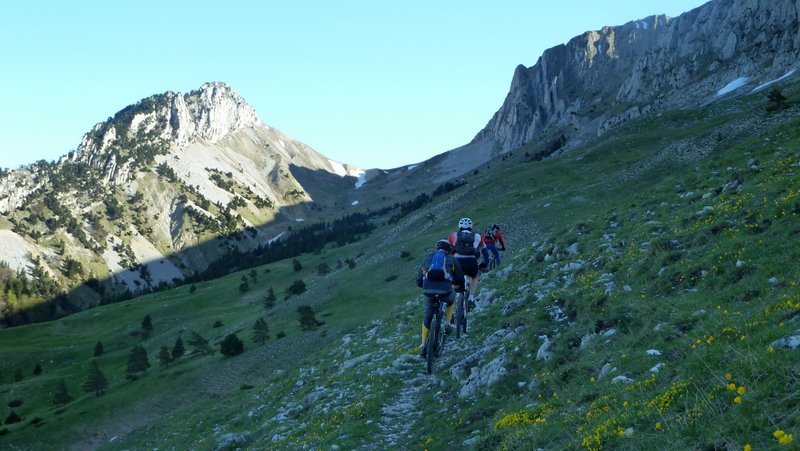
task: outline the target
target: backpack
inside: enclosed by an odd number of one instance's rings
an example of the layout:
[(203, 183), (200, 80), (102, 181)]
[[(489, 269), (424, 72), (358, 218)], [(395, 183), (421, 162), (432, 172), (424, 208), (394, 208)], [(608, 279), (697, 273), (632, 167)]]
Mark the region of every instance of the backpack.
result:
[(452, 275), (448, 269), (446, 263), (446, 253), (442, 250), (438, 250), (432, 254), (429, 267), (424, 276), (426, 279), (434, 281), (441, 281), (452, 280)]
[(475, 237), (473, 232), (466, 230), (458, 232), (456, 241), (454, 247), (454, 251), (459, 254), (465, 256), (472, 256), (476, 255), (476, 250), (474, 245), (474, 241)]

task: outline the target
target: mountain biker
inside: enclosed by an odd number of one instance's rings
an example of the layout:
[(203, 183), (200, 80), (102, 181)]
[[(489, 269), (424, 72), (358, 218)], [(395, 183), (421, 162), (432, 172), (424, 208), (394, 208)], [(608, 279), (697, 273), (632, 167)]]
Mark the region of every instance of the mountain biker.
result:
[[(435, 245), (435, 251), (426, 257), (419, 269), (416, 277), (417, 285), (423, 289), (424, 298), (423, 302), (424, 314), (422, 329), (422, 343), (420, 347), (420, 354), (425, 358), (427, 351), (425, 347), (434, 313), (434, 304), (432, 298), (444, 295), (447, 308), (445, 314), (448, 325), (451, 323), (455, 304), (455, 297), (454, 286), (464, 288), (464, 275), (458, 262), (452, 255), (453, 247), (448, 240), (438, 240)], [(446, 274), (442, 277), (434, 277), (432, 270), (435, 266), (436, 257), (442, 258)]]
[(454, 247), (454, 256), (460, 264), (462, 270), (466, 276), (470, 277), (470, 291), (468, 301), (469, 308), (475, 308), (475, 295), (477, 292), (479, 267), (478, 260), (481, 250), (485, 247), (480, 233), (472, 232), (473, 222), (470, 218), (460, 218), (458, 225), (459, 231), (451, 233), (448, 240)]
[[(498, 224), (492, 224), (486, 231), (486, 232), (483, 236), (483, 242), (485, 246), (481, 251), (482, 253), (482, 261), (484, 265), (488, 266), (489, 260), (489, 252), (491, 251), (495, 258), (498, 267), (501, 261), (500, 251), (505, 251), (505, 246), (503, 234)], [(497, 244), (499, 244), (499, 249), (497, 245)]]

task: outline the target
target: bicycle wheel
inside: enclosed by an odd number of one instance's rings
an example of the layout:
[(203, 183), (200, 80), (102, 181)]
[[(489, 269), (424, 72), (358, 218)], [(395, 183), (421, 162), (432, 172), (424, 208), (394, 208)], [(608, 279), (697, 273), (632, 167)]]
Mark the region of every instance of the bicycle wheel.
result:
[(460, 338), (461, 333), (462, 325), (464, 321), (464, 308), (463, 293), (457, 294), (455, 312), (455, 318), (456, 338)]
[(433, 373), (433, 359), (435, 358), (436, 350), (436, 342), (438, 338), (436, 335), (439, 331), (434, 322), (431, 326), (431, 330), (428, 336), (428, 340), (425, 344), (425, 347), (428, 348), (428, 358), (427, 362), (428, 366), (428, 374)]
[(439, 326), (439, 333), (437, 337), (437, 344), (436, 357), (440, 357), (443, 353), (446, 336), (442, 329), (442, 324), (444, 316), (443, 311), (440, 310), (439, 321), (438, 320)]
[(487, 269), (487, 271), (491, 271), (497, 267), (497, 261), (495, 257), (493, 256), (492, 256), (489, 261)]
[(467, 310), (467, 303), (465, 299), (464, 301), (464, 296), (467, 296), (466, 292), (462, 297), (462, 314), (461, 323), (462, 333), (465, 334), (467, 333), (467, 317), (468, 319)]

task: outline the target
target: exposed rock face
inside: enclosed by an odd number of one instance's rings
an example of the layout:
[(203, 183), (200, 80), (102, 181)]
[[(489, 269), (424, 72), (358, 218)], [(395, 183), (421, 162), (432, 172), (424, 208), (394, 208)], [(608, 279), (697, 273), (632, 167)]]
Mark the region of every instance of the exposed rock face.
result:
[(618, 124), (655, 110), (696, 106), (710, 101), (727, 92), (724, 88), (739, 78), (742, 84), (730, 92), (744, 93), (785, 75), (797, 66), (800, 53), (800, 35), (798, 31), (799, 2), (795, 0), (715, 0), (675, 18), (660, 15), (584, 33), (568, 42), (545, 51), (533, 67), (517, 66), (504, 104), (472, 142), (490, 141), (495, 151), (506, 152), (538, 138), (550, 139), (563, 134), (562, 142), (555, 141), (550, 150), (566, 145), (578, 145)]
[[(80, 255), (84, 267), (102, 268), (100, 276), (109, 276), (111, 285), (136, 290), (178, 280), (207, 268), (215, 260), (233, 250), (247, 251), (277, 238), (298, 221), (310, 220), (322, 213), (338, 212), (352, 201), (348, 198), (361, 170), (329, 159), (301, 142), (262, 123), (252, 107), (226, 84), (210, 82), (187, 94), (169, 92), (149, 97), (123, 109), (85, 134), (80, 146), (53, 166), (36, 164), (0, 176), (0, 213), (8, 218), (15, 230), (0, 237), (0, 260), (12, 264), (15, 271), (27, 268), (34, 256), (56, 256), (41, 261), (45, 271), (58, 274), (66, 255)], [(21, 239), (30, 247), (20, 257)], [(51, 244), (63, 242), (56, 253)], [(66, 218), (64, 223), (55, 222), (58, 215)], [(206, 244), (218, 236), (218, 245)], [(65, 224), (70, 228), (64, 237)]]

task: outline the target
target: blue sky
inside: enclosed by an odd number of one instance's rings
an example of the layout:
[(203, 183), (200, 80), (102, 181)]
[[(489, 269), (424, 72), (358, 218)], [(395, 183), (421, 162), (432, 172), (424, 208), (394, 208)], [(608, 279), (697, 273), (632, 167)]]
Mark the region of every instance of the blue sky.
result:
[(4, 91), (0, 105), (0, 167), (13, 168), (43, 159), (51, 161), (78, 147), (85, 132), (123, 108), (147, 96), (170, 91), (186, 93), (209, 81), (223, 81), (235, 89), (256, 111), (266, 124), (278, 128), (332, 159), (364, 168), (390, 168), (414, 163), (469, 142), (503, 103), (516, 65), (532, 66), (544, 51), (586, 31), (658, 14), (676, 16), (707, 2), (702, 0), (529, 1), (386, 1), (380, 0), (320, 1), (226, 0), (162, 1), (29, 0), (0, 3), (0, 85)]

